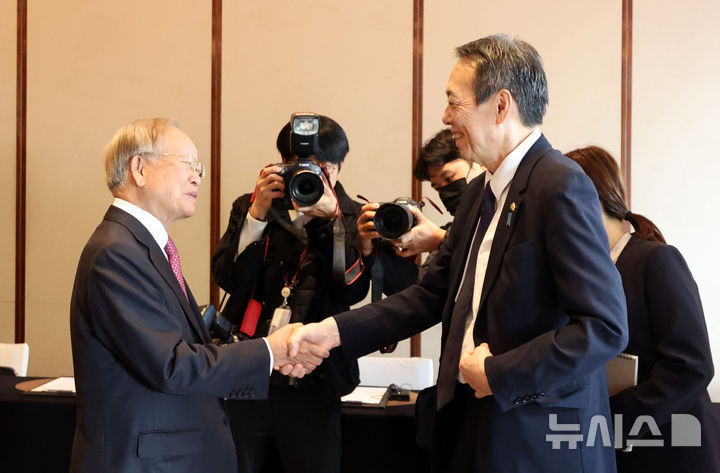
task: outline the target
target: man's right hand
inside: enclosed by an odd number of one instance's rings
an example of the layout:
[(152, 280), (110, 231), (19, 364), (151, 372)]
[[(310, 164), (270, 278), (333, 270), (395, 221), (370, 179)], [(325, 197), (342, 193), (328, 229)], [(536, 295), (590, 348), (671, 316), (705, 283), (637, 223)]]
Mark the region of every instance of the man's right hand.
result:
[(373, 247), (372, 240), (381, 237), (375, 228), (374, 221), (375, 214), (380, 205), (379, 203), (369, 203), (362, 206), (360, 215), (357, 222), (358, 232), (358, 248), (364, 258), (372, 253)]
[(283, 177), (277, 174), (282, 169), (276, 165), (269, 165), (262, 170), (255, 186), (254, 200), (249, 210), (250, 215), (257, 220), (264, 221), (274, 198), (281, 198), (284, 196), (285, 185)]
[(312, 371), (321, 364), (323, 360), (329, 356), (329, 350), (321, 346), (307, 341), (298, 344), (291, 356), (288, 349), (289, 345), (289, 338), (294, 331), (303, 325), (299, 323), (293, 324), (289, 324), (277, 330), (266, 338), (273, 353), (274, 363), (273, 368), (285, 375), (301, 378)]
[(332, 349), (341, 345), (341, 341), (337, 324), (333, 317), (329, 317), (318, 323), (311, 323), (300, 327), (293, 331), (288, 340), (288, 356), (293, 357), (300, 353), (304, 344), (310, 344), (322, 347), (329, 352)]

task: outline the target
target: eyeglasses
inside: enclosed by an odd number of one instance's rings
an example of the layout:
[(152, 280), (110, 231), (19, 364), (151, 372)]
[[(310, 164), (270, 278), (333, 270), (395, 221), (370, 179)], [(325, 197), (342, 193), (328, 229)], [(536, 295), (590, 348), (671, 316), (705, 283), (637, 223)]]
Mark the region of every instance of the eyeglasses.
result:
[(176, 157), (185, 158), (185, 160), (179, 162), (188, 166), (191, 170), (199, 175), (202, 180), (205, 176), (205, 169), (204, 164), (195, 157), (191, 155), (180, 153), (162, 153), (150, 152), (143, 154), (158, 156), (162, 157), (169, 156)]

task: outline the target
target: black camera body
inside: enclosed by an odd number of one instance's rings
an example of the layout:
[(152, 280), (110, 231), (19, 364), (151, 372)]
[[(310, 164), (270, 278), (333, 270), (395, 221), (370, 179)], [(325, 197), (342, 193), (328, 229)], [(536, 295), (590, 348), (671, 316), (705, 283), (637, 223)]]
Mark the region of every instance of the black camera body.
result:
[(275, 165), (282, 168), (278, 175), (282, 176), (285, 182), (286, 195), (290, 197), (299, 207), (304, 207), (311, 206), (318, 202), (324, 193), (324, 184), (322, 178), (322, 169), (307, 158), (301, 158), (297, 162), (289, 163), (279, 163)]
[(417, 224), (417, 220), (411, 211), (410, 206), (418, 207), (418, 205), (413, 199), (406, 197), (399, 197), (390, 202), (382, 203), (375, 213), (374, 222), (375, 228), (381, 237), (388, 239), (396, 239), (408, 232), (411, 228)]
[(210, 334), (212, 339), (219, 345), (237, 342), (237, 338), (233, 333), (233, 328), (231, 322), (218, 311), (216, 309), (214, 305), (205, 305), (200, 307), (199, 306), (203, 321)]

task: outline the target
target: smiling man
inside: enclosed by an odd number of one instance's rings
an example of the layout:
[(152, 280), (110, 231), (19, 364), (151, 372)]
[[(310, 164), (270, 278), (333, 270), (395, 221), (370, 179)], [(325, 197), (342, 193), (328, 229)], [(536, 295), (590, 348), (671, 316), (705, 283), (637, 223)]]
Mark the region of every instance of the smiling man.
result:
[(321, 349), (303, 358), (305, 366), (295, 365), (287, 358), (286, 339), (295, 326), (274, 333), (266, 339), (221, 346), (213, 345), (194, 298), (182, 274), (178, 252), (167, 231), (171, 225), (194, 215), (204, 169), (192, 140), (170, 119), (143, 119), (124, 126), (115, 135), (106, 149), (107, 184), (115, 199), (81, 254), (71, 300), (71, 339), (77, 391), (77, 422), (71, 462), (71, 472), (195, 472), (204, 471), (236, 473), (235, 456), (224, 398), (251, 399), (266, 398), (272, 364), (301, 377), (330, 354)]
[[(360, 356), (442, 322), (442, 350), (436, 394), (427, 393), (418, 400), (419, 438), (430, 439), (436, 471), (512, 473), (525, 472), (615, 472), (614, 450), (591, 431), (593, 416), (610, 417), (604, 365), (624, 348), (627, 342), (626, 308), (620, 278), (611, 261), (597, 195), (590, 180), (577, 165), (552, 147), (539, 130), (548, 100), (546, 79), (539, 53), (526, 42), (498, 34), (457, 47), (458, 61), (450, 75), (446, 91), (448, 104), (443, 116), (463, 157), (485, 166), (488, 171), (471, 182), (455, 216), (454, 224), (423, 279), (417, 285), (377, 303), (300, 328), (290, 337), (291, 349), (301, 340), (311, 340), (331, 348), (342, 344), (346, 356)], [(558, 448), (549, 440), (559, 437), (567, 440)]]

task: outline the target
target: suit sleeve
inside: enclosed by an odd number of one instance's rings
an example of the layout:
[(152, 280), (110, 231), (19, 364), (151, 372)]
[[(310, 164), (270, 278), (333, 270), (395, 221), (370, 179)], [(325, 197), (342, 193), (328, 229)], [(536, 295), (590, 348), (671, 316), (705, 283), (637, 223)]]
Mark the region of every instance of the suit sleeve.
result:
[(530, 210), (542, 213), (544, 248), (541, 241), (533, 241), (537, 251), (544, 253), (548, 272), (536, 276), (551, 278), (547, 289), (556, 293), (550, 296), (560, 312), (552, 316), (567, 320), (564, 326), (542, 333), (525, 343), (504, 353), (486, 359), (485, 366), (490, 386), (496, 399), (503, 410), (514, 408), (519, 397), (534, 393), (542, 397), (539, 402), (549, 402), (562, 399), (568, 385), (601, 368), (627, 345), (627, 326), (626, 305), (620, 277), (609, 255), (607, 236), (601, 221), (601, 214), (597, 194), (589, 178), (578, 169), (557, 167), (547, 172), (540, 192), (524, 197), (542, 200)]
[(339, 330), (343, 348), (347, 356), (359, 357), (416, 334), (440, 322), (446, 301), (450, 276), (450, 266), (453, 250), (457, 243), (456, 238), (448, 237), (444, 241), (421, 281), (393, 295), (379, 301), (339, 315), (335, 317)]
[(193, 343), (187, 319), (178, 301), (165, 299), (157, 284), (166, 284), (149, 261), (146, 249), (127, 244), (114, 244), (103, 248), (96, 254), (90, 273), (85, 281), (87, 308), (89, 323), (94, 334), (134, 376), (155, 390), (170, 394), (185, 395), (189, 394), (232, 397), (241, 389), (253, 390), (258, 398), (267, 398), (270, 360), (269, 352), (263, 340), (255, 340), (221, 346), (211, 344)]
[[(610, 398), (613, 412), (620, 412), (629, 419), (634, 419), (641, 415), (651, 415), (659, 426), (670, 422), (672, 414), (687, 412), (697, 401), (699, 396), (707, 387), (714, 373), (707, 330), (697, 286), (684, 259), (673, 246), (661, 245), (653, 249), (648, 262), (645, 278), (645, 298), (652, 331), (647, 334), (631, 334), (631, 337), (651, 337), (656, 348), (657, 361), (652, 367), (649, 378), (635, 387), (627, 389)], [(628, 431), (633, 420), (628, 420), (625, 426)], [(645, 424), (640, 436), (648, 432)]]

